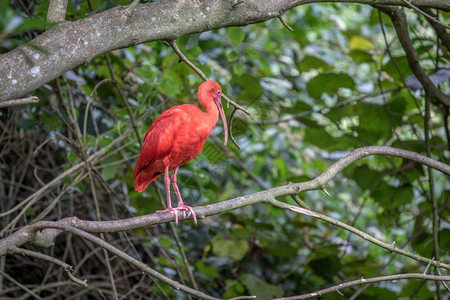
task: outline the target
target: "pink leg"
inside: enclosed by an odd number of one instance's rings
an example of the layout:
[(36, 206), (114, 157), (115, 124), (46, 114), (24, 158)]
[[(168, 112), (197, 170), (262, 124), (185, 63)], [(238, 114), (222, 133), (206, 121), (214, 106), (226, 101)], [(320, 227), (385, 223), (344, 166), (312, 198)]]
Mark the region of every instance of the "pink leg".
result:
[(176, 167), (173, 172), (171, 177), (171, 181), (175, 191), (178, 202), (176, 209), (179, 210), (183, 211), (183, 217), (185, 217), (185, 213), (187, 209), (192, 215), (195, 223), (196, 225), (197, 223), (196, 215), (195, 213), (192, 208), (192, 207), (185, 205), (182, 199), (181, 194), (177, 185), (177, 181), (176, 177), (178, 169), (178, 167)]
[(167, 200), (167, 208), (163, 210), (159, 210), (156, 212), (173, 212), (173, 213), (175, 217), (176, 224), (178, 224), (178, 216), (175, 208), (173, 208), (171, 204), (170, 188), (170, 184), (169, 169), (167, 165), (165, 168), (165, 170), (164, 181), (166, 190)]
[[(178, 167), (174, 169), (173, 173), (171, 177), (169, 177), (169, 168), (165, 166), (165, 172), (164, 181), (166, 189), (167, 201), (167, 208), (163, 210), (159, 210), (156, 212), (172, 212), (174, 215), (176, 224), (178, 224), (178, 216), (177, 212), (182, 210), (184, 218), (187, 210), (193, 215), (194, 223), (197, 224), (196, 216), (193, 210), (190, 206), (185, 205), (183, 201), (179, 190), (177, 185), (176, 176), (178, 169)], [(176, 208), (173, 208), (171, 204), (170, 188), (170, 184), (171, 180), (178, 200), (178, 204)]]

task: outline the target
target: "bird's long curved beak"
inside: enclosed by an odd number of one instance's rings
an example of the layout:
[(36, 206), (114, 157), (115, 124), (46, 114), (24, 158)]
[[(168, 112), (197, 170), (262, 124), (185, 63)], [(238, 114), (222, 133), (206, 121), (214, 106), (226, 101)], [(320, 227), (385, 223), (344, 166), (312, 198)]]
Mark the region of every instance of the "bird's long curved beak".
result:
[(214, 101), (218, 109), (223, 123), (224, 129), (224, 145), (226, 145), (228, 140), (228, 129), (226, 117), (223, 109), (221, 101), (221, 97), (214, 97)]

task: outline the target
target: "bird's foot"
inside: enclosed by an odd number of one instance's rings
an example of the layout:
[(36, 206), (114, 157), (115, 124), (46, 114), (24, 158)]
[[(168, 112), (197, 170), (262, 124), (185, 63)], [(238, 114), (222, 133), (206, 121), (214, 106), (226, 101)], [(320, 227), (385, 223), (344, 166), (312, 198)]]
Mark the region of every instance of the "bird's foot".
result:
[(187, 211), (191, 214), (192, 214), (195, 224), (197, 224), (197, 220), (196, 215), (191, 206), (188, 206), (184, 204), (181, 204), (174, 208), (175, 207), (170, 207), (166, 209), (162, 210), (158, 210), (157, 212), (172, 212), (174, 215), (176, 224), (178, 224), (178, 216), (177, 212), (180, 211), (183, 213), (183, 218), (186, 218), (186, 211)]

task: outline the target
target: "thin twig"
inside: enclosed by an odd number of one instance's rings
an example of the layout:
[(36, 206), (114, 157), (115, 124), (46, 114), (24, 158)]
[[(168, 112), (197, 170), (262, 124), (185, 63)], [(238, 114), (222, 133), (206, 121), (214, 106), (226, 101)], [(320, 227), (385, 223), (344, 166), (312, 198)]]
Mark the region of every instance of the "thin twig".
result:
[(12, 246), (10, 249), (10, 253), (13, 254), (25, 255), (50, 262), (59, 266), (66, 272), (70, 280), (82, 286), (87, 287), (87, 280), (81, 280), (72, 275), (73, 268), (72, 266), (54, 257), (38, 252)]
[(396, 7), (380, 5), (376, 5), (375, 7), (390, 17), (392, 21), (399, 40), (404, 50), (410, 68), (423, 87), (425, 92), (446, 106), (450, 106), (450, 97), (442, 92), (429, 78), (421, 66), (419, 56), (411, 40), (409, 34), (405, 12)]
[(290, 31), (292, 32), (294, 31), (293, 28), (288, 25), (284, 20), (281, 15), (279, 16), (278, 17), (278, 18), (283, 25)]
[(31, 96), (31, 97), (16, 99), (4, 101), (0, 102), (0, 108), (2, 108), (12, 106), (30, 104), (37, 103), (39, 102), (39, 98), (36, 96)]
[[(439, 232), (439, 218), (437, 200), (434, 191), (434, 186), (433, 171), (431, 167), (427, 167), (428, 174), (429, 190), (429, 201), (431, 205), (432, 213), (432, 234), (433, 238), (434, 252), (436, 260), (440, 260)], [(425, 108), (424, 129), (425, 141), (426, 155), (431, 158), (431, 154), (430, 133), (431, 135), (430, 126), (431, 119), (430, 104), (430, 96), (426, 94), (425, 97)], [(436, 282), (436, 286), (437, 298), (440, 299), (440, 286), (438, 282)]]
[[(310, 216), (327, 222), (333, 225), (338, 226), (361, 237), (362, 238), (378, 246), (388, 250), (416, 260), (421, 262), (430, 263), (434, 265), (442, 266), (442, 264), (435, 260), (423, 257), (417, 254), (412, 253), (397, 247), (393, 244), (389, 244), (379, 240), (362, 231), (355, 228), (347, 224), (332, 218), (313, 211), (294, 206), (286, 206), (287, 204), (278, 201), (274, 202), (269, 200), (269, 202), (279, 207), (288, 208), (293, 211), (301, 214)], [(446, 269), (449, 269), (450, 265), (444, 264)]]
[(0, 275), (4, 277), (7, 280), (18, 286), (18, 287), (31, 295), (37, 299), (43, 300), (44, 299), (40, 297), (35, 293), (17, 281), (8, 274), (0, 270)]
[(400, 274), (369, 278), (363, 278), (343, 283), (324, 289), (307, 294), (290, 297), (281, 298), (277, 298), (277, 300), (292, 300), (303, 299), (316, 298), (328, 293), (339, 292), (341, 289), (354, 286), (385, 281), (390, 281), (394, 282), (401, 279), (417, 279), (439, 281), (450, 281), (450, 276), (444, 276), (428, 275), (421, 273), (407, 273), (405, 274)]
[(105, 56), (112, 81), (114, 86), (115, 86), (119, 93), (121, 99), (126, 108), (128, 114), (132, 125), (132, 127), (135, 133), (139, 143), (142, 148), (142, 141), (140, 137), (139, 131), (137, 128), (135, 120), (128, 102), (127, 98), (124, 93), (118, 82), (115, 78), (114, 70), (113, 70), (111, 62), (108, 54), (105, 54)]
[[(170, 40), (172, 41), (168, 41), (168, 42), (178, 56), (179, 56), (180, 60), (184, 62), (205, 81), (208, 80), (208, 79), (205, 74), (190, 61), (181, 51), (176, 44), (175, 40)], [(227, 102), (241, 110), (245, 113), (250, 116), (250, 112), (229, 98), (224, 94), (222, 94), (222, 98), (224, 98)]]
[[(67, 177), (75, 173), (82, 168), (85, 164), (84, 162), (76, 164), (69, 169), (65, 171), (52, 180), (21, 202), (11, 209), (5, 212), (0, 213), (0, 217), (6, 216), (18, 210), (23, 206), (25, 206), (19, 214), (15, 216), (14, 220), (7, 226), (0, 231), (0, 236), (6, 232), (11, 226), (15, 226), (15, 223), (19, 220), (29, 207), (30, 207), (40, 199), (44, 195), (51, 189), (55, 186), (62, 180)], [(123, 134), (113, 141), (107, 146), (101, 149), (89, 157), (89, 161), (93, 163), (97, 162), (100, 159), (108, 156), (107, 152), (116, 145), (121, 142), (128, 137), (130, 131), (128, 128)]]
[(450, 26), (445, 24), (441, 22), (436, 18), (435, 18), (432, 16), (411, 3), (410, 1), (406, 0), (400, 0), (403, 2), (409, 7), (414, 10), (423, 15), (430, 21), (445, 27), (445, 28), (450, 29)]
[(230, 115), (230, 121), (228, 123), (228, 130), (230, 138), (233, 143), (237, 148), (239, 150), (241, 149), (239, 145), (235, 139), (234, 138), (232, 131), (232, 124), (234, 115), (238, 109), (237, 107), (234, 107)]

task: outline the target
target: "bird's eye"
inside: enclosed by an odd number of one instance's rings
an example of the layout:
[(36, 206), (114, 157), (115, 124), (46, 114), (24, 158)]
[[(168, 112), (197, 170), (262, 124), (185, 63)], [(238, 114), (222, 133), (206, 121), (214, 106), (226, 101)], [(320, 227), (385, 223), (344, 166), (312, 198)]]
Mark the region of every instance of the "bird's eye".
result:
[(219, 89), (217, 92), (218, 95), (221, 95), (221, 91)]

